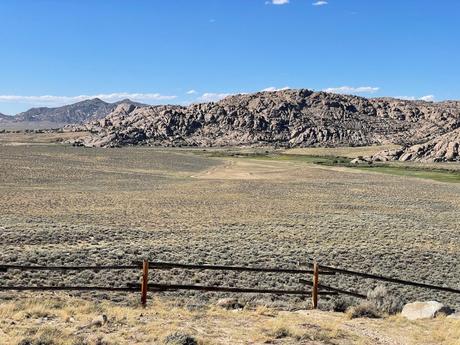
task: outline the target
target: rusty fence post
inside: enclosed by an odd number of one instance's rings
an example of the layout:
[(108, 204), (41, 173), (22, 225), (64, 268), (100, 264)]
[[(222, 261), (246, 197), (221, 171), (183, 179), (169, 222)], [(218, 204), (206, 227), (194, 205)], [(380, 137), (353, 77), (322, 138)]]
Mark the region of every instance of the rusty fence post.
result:
[(148, 275), (149, 265), (148, 260), (144, 259), (143, 262), (143, 266), (141, 288), (141, 303), (143, 307), (145, 307), (147, 302), (148, 281)]
[(319, 275), (319, 266), (315, 259), (313, 266), (313, 277), (312, 296), (312, 305), (313, 309), (317, 309), (318, 305), (318, 295)]

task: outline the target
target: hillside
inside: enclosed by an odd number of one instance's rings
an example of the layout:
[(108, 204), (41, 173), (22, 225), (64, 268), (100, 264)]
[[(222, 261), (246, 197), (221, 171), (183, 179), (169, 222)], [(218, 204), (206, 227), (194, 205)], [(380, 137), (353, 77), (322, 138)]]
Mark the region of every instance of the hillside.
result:
[(34, 127), (39, 128), (44, 126), (39, 125), (45, 123), (53, 127), (58, 127), (67, 124), (76, 124), (103, 118), (111, 112), (121, 103), (128, 104), (132, 104), (138, 107), (144, 106), (143, 104), (134, 102), (128, 99), (118, 102), (112, 103), (108, 103), (96, 98), (87, 100), (76, 103), (59, 107), (51, 108), (46, 107), (32, 108), (26, 111), (13, 116), (2, 116), (0, 113), (0, 120), (2, 120), (9, 125), (16, 125), (16, 127), (21, 127), (21, 125), (26, 125), (26, 127)]
[(141, 144), (167, 146), (260, 146), (265, 145), (287, 147), (332, 146), (358, 146), (393, 143), (407, 146), (432, 140), (460, 127), (460, 102), (453, 101), (436, 103), (420, 101), (410, 101), (387, 98), (373, 99), (305, 90), (285, 90), (276, 92), (262, 92), (251, 94), (230, 96), (216, 103), (193, 104), (187, 107), (177, 106), (154, 106), (141, 108), (128, 104), (122, 104), (106, 117), (98, 121), (91, 121), (80, 126), (68, 126), (67, 131), (89, 131), (93, 134), (76, 142), (77, 145), (107, 147)]
[(0, 122), (2, 121), (9, 120), (11, 117), (7, 115), (0, 113)]

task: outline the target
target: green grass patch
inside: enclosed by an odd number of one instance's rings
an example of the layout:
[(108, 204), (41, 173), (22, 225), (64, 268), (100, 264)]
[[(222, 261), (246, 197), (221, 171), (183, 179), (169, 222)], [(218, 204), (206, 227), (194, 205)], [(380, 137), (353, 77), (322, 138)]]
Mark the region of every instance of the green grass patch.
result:
[(407, 166), (376, 165), (370, 165), (366, 166), (362, 165), (355, 166), (351, 165), (351, 167), (362, 170), (372, 171), (394, 175), (421, 178), (434, 180), (442, 182), (460, 183), (460, 172), (451, 170), (444, 169), (422, 168)]
[(264, 160), (279, 161), (302, 162), (310, 164), (314, 164), (335, 167), (333, 166), (343, 167), (388, 174), (393, 175), (420, 178), (429, 179), (442, 182), (460, 183), (460, 170), (450, 170), (446, 167), (434, 168), (436, 167), (423, 167), (410, 165), (410, 163), (384, 163), (362, 164), (350, 164), (351, 158), (338, 156), (326, 155), (322, 156), (318, 155), (290, 154), (279, 153), (272, 151), (262, 151), (247, 152), (219, 150), (220, 151), (203, 151), (199, 153), (208, 157), (225, 158), (234, 158)]

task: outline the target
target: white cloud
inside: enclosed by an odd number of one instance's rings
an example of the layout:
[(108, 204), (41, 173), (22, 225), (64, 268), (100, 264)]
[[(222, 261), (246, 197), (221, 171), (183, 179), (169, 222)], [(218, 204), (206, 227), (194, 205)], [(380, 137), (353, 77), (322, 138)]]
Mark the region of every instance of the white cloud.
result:
[(123, 92), (121, 93), (100, 94), (92, 95), (62, 96), (50, 95), (29, 96), (17, 95), (0, 95), (0, 102), (19, 103), (26, 103), (38, 105), (60, 105), (78, 102), (89, 99), (98, 98), (108, 102), (113, 102), (128, 98), (135, 101), (142, 101), (146, 102), (153, 101), (158, 101), (171, 100), (177, 98), (177, 96), (169, 95), (164, 95), (157, 93), (129, 93)]
[(278, 5), (284, 5), (289, 3), (289, 0), (270, 0), (272, 1), (268, 1), (264, 2), (267, 4)]
[(213, 93), (209, 92), (207, 93), (203, 93), (198, 99), (199, 101), (208, 102), (212, 102), (220, 100), (229, 96), (233, 94), (229, 93)]
[(327, 88), (322, 91), (333, 93), (346, 94), (351, 94), (374, 93), (378, 92), (380, 88), (378, 87), (372, 87), (368, 86), (358, 87), (343, 86), (341, 87), (331, 88)]
[(420, 100), (432, 102), (435, 101), (435, 96), (433, 95), (428, 95), (420, 97)]
[(323, 6), (328, 4), (328, 2), (326, 1), (317, 1), (311, 4), (314, 6)]
[(282, 88), (278, 88), (271, 86), (273, 87), (269, 87), (261, 90), (263, 92), (271, 92), (285, 90), (289, 89), (289, 86), (286, 86)]
[(197, 91), (193, 89), (190, 90), (185, 93), (188, 95), (192, 95), (197, 93)]
[(416, 100), (420, 100), (430, 102), (434, 102), (435, 100), (435, 96), (433, 95), (427, 95), (425, 96), (420, 97), (410, 96), (397, 96), (394, 98), (405, 100), (412, 100), (412, 101)]

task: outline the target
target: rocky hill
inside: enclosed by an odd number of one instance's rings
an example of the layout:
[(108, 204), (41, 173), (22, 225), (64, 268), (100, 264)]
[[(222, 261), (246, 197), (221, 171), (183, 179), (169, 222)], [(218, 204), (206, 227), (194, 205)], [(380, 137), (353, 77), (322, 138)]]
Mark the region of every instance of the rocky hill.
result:
[(11, 119), (11, 116), (10, 116), (0, 113), (0, 121), (6, 121)]
[(103, 118), (113, 111), (119, 104), (131, 104), (141, 108), (144, 104), (134, 102), (128, 99), (118, 102), (112, 103), (108, 103), (96, 98), (93, 99), (86, 100), (73, 104), (60, 107), (50, 108), (46, 107), (32, 108), (26, 111), (13, 116), (2, 116), (0, 113), (0, 120), (12, 123), (21, 123), (36, 124), (45, 122), (52, 124), (77, 124), (92, 120), (95, 120)]
[(439, 102), (411, 101), (386, 98), (372, 99), (304, 90), (284, 90), (280, 91), (230, 96), (218, 102), (194, 104), (187, 107), (177, 106), (163, 106), (137, 107), (131, 104), (121, 104), (111, 113), (101, 120), (88, 122), (79, 126), (70, 126), (65, 129), (72, 131), (91, 131), (91, 135), (76, 141), (76, 145), (107, 147), (130, 145), (195, 146), (209, 147), (214, 146), (268, 145), (286, 147), (329, 146), (359, 146), (377, 144), (395, 143), (407, 146), (431, 141), (460, 127), (460, 102)]

